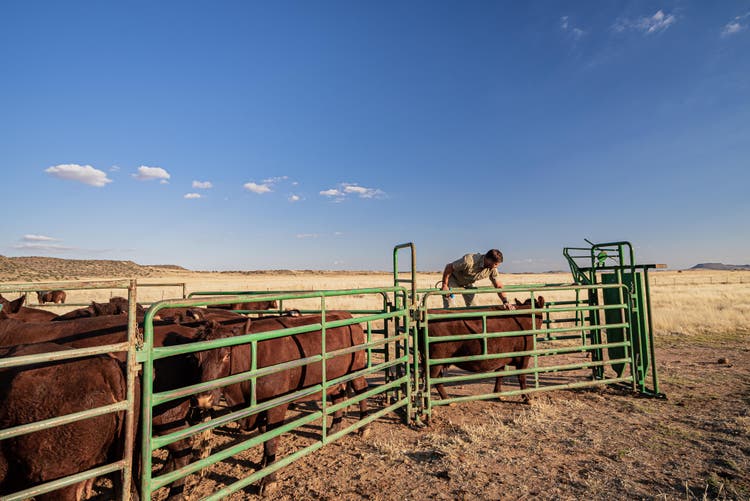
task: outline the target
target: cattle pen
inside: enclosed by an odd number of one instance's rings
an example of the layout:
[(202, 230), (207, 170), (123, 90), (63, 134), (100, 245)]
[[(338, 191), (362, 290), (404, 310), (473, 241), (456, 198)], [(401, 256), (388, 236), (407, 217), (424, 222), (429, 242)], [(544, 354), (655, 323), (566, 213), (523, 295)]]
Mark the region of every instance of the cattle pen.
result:
[[(128, 378), (127, 399), (103, 409), (92, 409), (0, 430), (0, 446), (20, 435), (109, 412), (127, 412), (122, 457), (109, 464), (11, 493), (0, 492), (2, 499), (22, 499), (117, 471), (122, 479), (117, 497), (128, 498), (133, 482), (142, 498), (149, 499), (163, 487), (180, 494), (185, 477), (199, 475), (216, 464), (238, 458), (247, 465), (234, 481), (214, 491), (205, 499), (219, 499), (254, 484), (268, 486), (277, 470), (351, 433), (364, 431), (371, 422), (389, 416), (391, 421), (416, 426), (428, 425), (435, 407), (507, 396), (531, 396), (540, 392), (614, 384), (645, 396), (661, 396), (654, 358), (648, 271), (657, 265), (638, 265), (629, 242), (614, 242), (564, 249), (574, 281), (570, 283), (506, 286), (503, 291), (520, 301), (516, 311), (488, 306), (440, 309), (442, 295), (469, 293), (487, 297), (498, 292), (493, 288), (443, 290), (416, 287), (416, 246), (406, 243), (393, 248), (393, 284), (385, 287), (339, 290), (293, 291), (186, 290), (184, 283), (181, 297), (154, 301), (141, 318), (136, 313), (137, 288), (144, 286), (134, 281), (0, 285), (0, 292), (22, 292), (56, 288), (71, 290), (103, 288), (127, 288), (129, 305), (126, 337), (118, 344), (0, 360), (0, 369), (117, 352), (127, 353), (123, 366)], [(188, 335), (184, 321), (179, 342), (164, 341), (177, 336), (176, 330), (158, 338), (161, 312), (276, 300), (277, 306), (270, 311), (250, 308), (236, 312), (252, 318), (245, 328), (220, 339), (206, 338), (204, 324)], [(208, 379), (201, 370), (206, 355), (220, 349), (246, 349), (248, 366)], [(270, 395), (259, 392), (265, 381), (299, 372), (320, 374), (318, 378)], [(298, 345), (306, 338), (315, 339), (314, 348), (301, 347), (292, 359), (263, 356), (263, 346), (277, 347), (287, 340)], [(154, 422), (160, 411), (188, 402), (190, 409), (175, 426)], [(192, 379), (163, 383), (168, 366), (181, 362), (197, 368)], [(196, 397), (215, 390), (224, 392), (224, 398), (208, 412), (197, 411)], [(276, 459), (274, 443), (295, 433), (295, 449)], [(213, 448), (194, 455), (192, 450), (209, 432), (220, 438)], [(340, 329), (361, 330), (361, 340), (341, 347)], [(245, 384), (248, 401), (230, 403), (226, 392)], [(342, 299), (360, 297), (368, 307), (340, 309)], [(334, 373), (337, 359), (364, 360), (341, 373)], [(238, 430), (249, 420), (261, 423), (260, 432), (247, 436)], [(346, 412), (349, 406), (366, 402), (369, 407), (358, 419)], [(253, 328), (276, 320), (278, 327), (254, 332)], [(529, 342), (509, 351), (507, 341), (521, 339)], [(351, 387), (364, 377), (367, 388), (357, 393)], [(410, 258), (405, 272), (398, 260), (406, 250)], [(280, 407), (285, 411), (280, 421), (271, 418)], [(501, 377), (511, 380), (504, 392), (500, 384)], [(343, 426), (332, 428), (343, 412)], [(530, 377), (531, 385), (512, 383)], [(443, 349), (452, 344), (461, 348), (452, 352)], [(508, 359), (519, 360), (512, 370)], [(134, 415), (140, 414), (136, 431)]]

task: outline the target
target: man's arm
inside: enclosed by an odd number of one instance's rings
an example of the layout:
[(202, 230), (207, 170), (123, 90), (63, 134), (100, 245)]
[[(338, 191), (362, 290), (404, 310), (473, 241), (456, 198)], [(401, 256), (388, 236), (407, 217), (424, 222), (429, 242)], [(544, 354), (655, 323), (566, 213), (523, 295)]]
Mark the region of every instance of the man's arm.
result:
[[(504, 293), (503, 293), (501, 289), (498, 293), (499, 297), (508, 310), (515, 309), (515, 306), (510, 303)], [(490, 277), (490, 280), (495, 288), (502, 289), (503, 286), (499, 279), (495, 277)]]
[(444, 269), (444, 270), (442, 278), (442, 290), (448, 290), (449, 288), (449, 279), (451, 275), (453, 272), (453, 264), (449, 262)]

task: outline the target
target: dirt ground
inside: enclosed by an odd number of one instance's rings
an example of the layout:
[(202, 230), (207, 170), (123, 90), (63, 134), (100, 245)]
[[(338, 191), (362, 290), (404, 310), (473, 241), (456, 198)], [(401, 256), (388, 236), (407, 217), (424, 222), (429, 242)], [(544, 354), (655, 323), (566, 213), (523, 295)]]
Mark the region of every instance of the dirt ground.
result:
[[(276, 489), (259, 497), (256, 486), (233, 494), (229, 499), (365, 499), (386, 500), (409, 499), (579, 499), (587, 497), (682, 499), (750, 499), (750, 350), (746, 346), (747, 336), (714, 347), (672, 338), (656, 350), (664, 399), (637, 397), (625, 389), (609, 387), (579, 390), (562, 390), (537, 395), (529, 406), (513, 396), (501, 401), (480, 401), (436, 408), (430, 426), (421, 428), (406, 427), (394, 414), (376, 421), (367, 440), (352, 434), (280, 470)], [(196, 475), (189, 480), (188, 499), (199, 499), (253, 471), (258, 454), (252, 459), (232, 459), (212, 468), (200, 481)], [(303, 433), (284, 435), (280, 455), (307, 442)], [(449, 393), (471, 391), (470, 385), (449, 388)], [(231, 426), (219, 432), (225, 436), (240, 436)]]

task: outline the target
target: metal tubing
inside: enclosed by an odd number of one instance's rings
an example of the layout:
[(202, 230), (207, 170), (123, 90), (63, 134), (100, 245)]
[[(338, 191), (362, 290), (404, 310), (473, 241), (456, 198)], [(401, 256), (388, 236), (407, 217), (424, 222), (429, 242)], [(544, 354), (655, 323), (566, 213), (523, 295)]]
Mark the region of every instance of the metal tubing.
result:
[(39, 485), (28, 489), (11, 494), (3, 495), (2, 501), (18, 501), (27, 500), (36, 496), (78, 483), (79, 482), (104, 475), (125, 468), (127, 463), (123, 460), (98, 467), (50, 482)]
[(128, 406), (128, 402), (124, 400), (112, 404), (82, 411), (80, 411), (35, 422), (0, 430), (0, 440), (3, 440), (49, 428), (63, 425), (82, 420), (91, 418), (118, 411), (127, 410)]

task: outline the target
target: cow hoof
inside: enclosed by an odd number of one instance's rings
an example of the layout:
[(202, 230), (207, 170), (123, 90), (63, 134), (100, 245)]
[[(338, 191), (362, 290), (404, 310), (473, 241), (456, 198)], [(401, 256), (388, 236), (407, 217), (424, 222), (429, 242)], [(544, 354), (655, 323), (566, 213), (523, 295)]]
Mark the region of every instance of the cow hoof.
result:
[(278, 486), (278, 482), (276, 480), (272, 480), (267, 482), (262, 483), (259, 489), (259, 495), (266, 496), (272, 494), (277, 490)]

